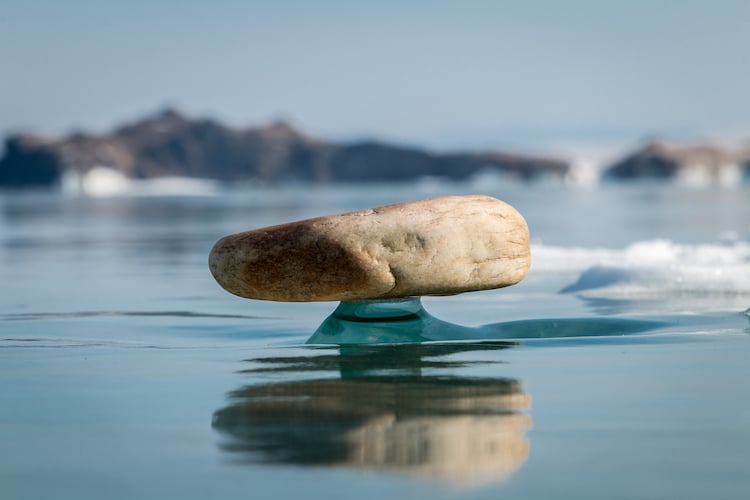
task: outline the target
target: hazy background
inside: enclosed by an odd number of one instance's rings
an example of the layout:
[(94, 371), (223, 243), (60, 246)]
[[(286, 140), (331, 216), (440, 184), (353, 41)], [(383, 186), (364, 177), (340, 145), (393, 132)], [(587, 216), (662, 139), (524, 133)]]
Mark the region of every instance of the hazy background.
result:
[(197, 2), (173, 0), (117, 2), (101, 1), (1, 0), (0, 23), (0, 134), (21, 130), (61, 133), (76, 129), (101, 131), (169, 104), (192, 114), (212, 116), (236, 125), (254, 125), (282, 117), (310, 133), (333, 139), (381, 138), (438, 148), (506, 148), (602, 157), (632, 147), (634, 142), (652, 135), (675, 139), (718, 139), (734, 141), (749, 137), (747, 90), (750, 84), (750, 3), (744, 0), (599, 2), (595, 1), (346, 2), (342, 1), (231, 1)]
[[(750, 0), (357, 2), (141, 1), (0, 0), (0, 138), (13, 130), (63, 134), (79, 129), (97, 133), (173, 106), (191, 117), (215, 117), (220, 125), (161, 114), (125, 137), (52, 142), (18, 137), (0, 166), (0, 494), (1, 499), (238, 499), (250, 496), (277, 499), (440, 499), (657, 498), (747, 500), (750, 478), (750, 304), (750, 152), (738, 160), (725, 151), (652, 155), (644, 168), (610, 182), (576, 174), (518, 183), (513, 157), (493, 168), (460, 158), (437, 164), (434, 155), (379, 144), (321, 145), (280, 126), (239, 134), (221, 125), (250, 127), (281, 118), (305, 132), (331, 140), (382, 139), (440, 149), (492, 148), (578, 156), (606, 166), (606, 157), (636, 150), (644, 138), (750, 140)], [(334, 309), (335, 302), (284, 303), (236, 298), (217, 285), (206, 263), (215, 241), (229, 233), (420, 198), (471, 193), (492, 195), (515, 206), (529, 224), (533, 265), (526, 280), (511, 288), (424, 299), (427, 310), (442, 320), (465, 326), (496, 325), (477, 332), (484, 340), (520, 340), (511, 345), (473, 342), (324, 350), (302, 346)], [(300, 182), (333, 166), (351, 176)], [(414, 475), (417, 470), (462, 478), (461, 484)], [(440, 165), (449, 178), (419, 175), (424, 165)], [(446, 339), (462, 340), (467, 329), (446, 327)], [(397, 326), (363, 322), (363, 340), (372, 341), (370, 326)], [(354, 388), (367, 396), (366, 405), (351, 397)], [(706, 174), (717, 164), (727, 176)], [(196, 172), (208, 179), (175, 179)]]

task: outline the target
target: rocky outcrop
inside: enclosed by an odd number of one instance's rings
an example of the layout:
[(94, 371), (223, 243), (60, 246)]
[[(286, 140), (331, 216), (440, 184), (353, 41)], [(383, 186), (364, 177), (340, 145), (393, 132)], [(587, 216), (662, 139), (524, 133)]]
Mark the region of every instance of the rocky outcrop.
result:
[(57, 182), (65, 168), (53, 143), (35, 136), (18, 136), (7, 139), (5, 147), (5, 155), (0, 162), (0, 186), (15, 188), (50, 185)]
[(418, 149), (375, 142), (339, 144), (324, 141), (304, 134), (281, 122), (258, 128), (234, 129), (212, 120), (192, 120), (173, 110), (165, 110), (159, 114), (120, 128), (108, 135), (99, 136), (79, 133), (60, 139), (49, 139), (28, 135), (12, 136), (6, 140), (5, 156), (0, 160), (0, 186), (15, 187), (51, 186), (59, 182), (64, 173), (72, 172), (82, 176), (95, 167), (109, 167), (132, 179), (178, 176), (212, 179), (224, 182), (250, 181), (268, 183), (290, 180), (317, 182), (402, 181), (428, 176), (464, 179), (485, 170), (497, 171), (526, 181), (544, 176), (563, 177), (569, 170), (565, 161), (494, 153), (467, 153), (437, 154)]
[(641, 149), (623, 158), (605, 171), (605, 178), (623, 180), (649, 179), (654, 180), (676, 181), (691, 184), (734, 184), (750, 179), (750, 148), (734, 149), (712, 145), (678, 145), (661, 142), (652, 142)]

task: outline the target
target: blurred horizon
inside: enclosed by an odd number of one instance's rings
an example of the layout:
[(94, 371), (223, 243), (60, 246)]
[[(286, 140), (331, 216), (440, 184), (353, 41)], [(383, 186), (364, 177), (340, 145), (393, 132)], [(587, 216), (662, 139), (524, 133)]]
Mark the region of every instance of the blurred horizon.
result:
[(672, 140), (736, 142), (750, 139), (743, 94), (750, 85), (748, 62), (750, 4), (740, 1), (665, 1), (655, 5), (641, 0), (618, 5), (579, 1), (428, 3), (356, 5), (335, 1), (318, 3), (221, 1), (209, 5), (168, 0), (122, 4), (83, 1), (65, 2), (8, 0), (0, 16), (0, 53), (5, 73), (0, 85), (0, 135), (23, 131), (60, 135), (76, 130), (101, 133), (170, 105), (192, 116), (210, 117), (236, 127), (258, 125), (281, 119), (310, 134), (337, 141), (371, 138), (437, 149), (505, 149), (601, 158), (618, 153), (651, 136)]

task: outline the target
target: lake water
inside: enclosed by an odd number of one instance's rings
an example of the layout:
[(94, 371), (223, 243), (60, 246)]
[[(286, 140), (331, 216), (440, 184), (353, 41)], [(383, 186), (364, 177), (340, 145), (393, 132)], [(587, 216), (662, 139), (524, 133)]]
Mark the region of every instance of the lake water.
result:
[[(745, 499), (750, 488), (750, 294), (750, 188), (694, 189), (649, 185), (576, 189), (550, 185), (424, 183), (409, 185), (231, 190), (191, 196), (147, 190), (110, 198), (73, 197), (46, 193), (0, 194), (0, 497), (4, 499), (257, 498), (700, 498)], [(308, 217), (433, 196), (477, 192), (496, 196), (514, 205), (527, 219), (532, 235), (533, 268), (525, 281), (508, 289), (423, 299), (424, 308), (441, 321), (442, 342), (342, 346), (306, 343), (335, 307), (334, 303), (289, 304), (244, 300), (225, 293), (208, 273), (207, 256), (212, 244), (224, 234)], [(364, 327), (378, 339), (377, 326)], [(337, 340), (318, 335), (313, 341)]]

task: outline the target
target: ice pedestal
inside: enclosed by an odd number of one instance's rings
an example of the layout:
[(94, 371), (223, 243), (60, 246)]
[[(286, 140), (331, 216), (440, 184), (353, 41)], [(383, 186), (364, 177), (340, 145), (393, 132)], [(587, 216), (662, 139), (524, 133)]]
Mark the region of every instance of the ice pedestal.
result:
[(350, 301), (341, 302), (333, 313), (325, 320), (307, 342), (313, 344), (362, 344), (385, 343), (407, 343), (429, 341), (473, 339), (478, 337), (476, 329), (455, 324), (435, 318), (424, 309), (419, 296), (395, 299)]

